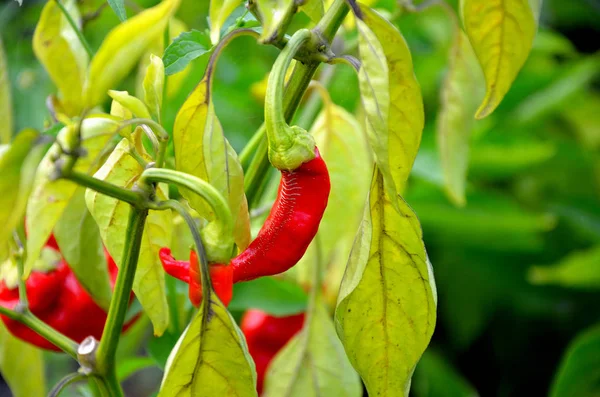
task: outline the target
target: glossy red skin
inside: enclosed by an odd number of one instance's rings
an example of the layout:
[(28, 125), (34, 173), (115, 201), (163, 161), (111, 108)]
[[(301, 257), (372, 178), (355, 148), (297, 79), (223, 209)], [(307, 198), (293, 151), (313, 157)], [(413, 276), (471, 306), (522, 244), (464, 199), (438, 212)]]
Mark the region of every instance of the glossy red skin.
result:
[(304, 314), (282, 317), (277, 317), (271, 316), (259, 310), (253, 309), (249, 309), (244, 315), (241, 322), (241, 329), (245, 336), (250, 354), (255, 362), (257, 374), (257, 389), (260, 394), (263, 388), (264, 378), (269, 365), (273, 358), (302, 327), (304, 322)]
[[(166, 273), (189, 284), (189, 298), (194, 306), (199, 306), (202, 300), (202, 292), (201, 279), (198, 260), (195, 251), (191, 250), (190, 255), (190, 261), (178, 261), (172, 256), (170, 248), (162, 248), (158, 253)], [(218, 297), (225, 306), (228, 306), (232, 298), (233, 290), (233, 275), (231, 266), (219, 264), (210, 264), (209, 269), (213, 287)]]
[(284, 272), (296, 264), (301, 258), (316, 234), (328, 201), (330, 190), (330, 180), (326, 165), (317, 148), (315, 148), (316, 157), (292, 171), (282, 171), (281, 180), (277, 197), (269, 215), (257, 236), (243, 252), (232, 260), (234, 282), (253, 280), (260, 277), (278, 274)]

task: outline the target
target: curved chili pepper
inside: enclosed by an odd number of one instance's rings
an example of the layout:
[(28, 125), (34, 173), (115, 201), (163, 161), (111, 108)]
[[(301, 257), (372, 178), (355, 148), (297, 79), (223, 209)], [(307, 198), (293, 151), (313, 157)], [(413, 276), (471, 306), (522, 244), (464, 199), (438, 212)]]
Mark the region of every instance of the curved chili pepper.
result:
[(250, 354), (255, 362), (257, 374), (257, 389), (260, 394), (263, 388), (264, 378), (270, 363), (274, 357), (302, 327), (304, 322), (304, 314), (282, 317), (277, 317), (271, 316), (262, 311), (254, 309), (249, 309), (244, 315), (241, 322), (241, 329), (245, 336)]

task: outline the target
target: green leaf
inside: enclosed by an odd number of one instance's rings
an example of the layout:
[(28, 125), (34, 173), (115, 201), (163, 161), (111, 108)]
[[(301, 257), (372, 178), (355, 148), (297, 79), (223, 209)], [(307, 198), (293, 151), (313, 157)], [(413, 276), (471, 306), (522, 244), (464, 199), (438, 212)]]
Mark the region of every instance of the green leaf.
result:
[(256, 387), (256, 373), (253, 361), (249, 355), (244, 337), (228, 311), (218, 299), (214, 299), (214, 290), (204, 298), (199, 310), (173, 350), (169, 359), (159, 394), (160, 397), (209, 396), (257, 396)]
[[(77, 184), (62, 179), (54, 180), (50, 179), (55, 169), (54, 160), (61, 154), (60, 144), (57, 142), (48, 150), (37, 169), (30, 198), (27, 204), (27, 228), (29, 232), (27, 246), (27, 259), (25, 265), (25, 274), (28, 274), (55, 226), (77, 189)], [(87, 155), (78, 159), (74, 167), (75, 171), (91, 174), (98, 168), (100, 159), (109, 141), (119, 127), (119, 123), (109, 116), (98, 115), (85, 119), (81, 124), (80, 132), (81, 144)], [(72, 138), (76, 132), (76, 126), (72, 125), (63, 128), (59, 133), (57, 138), (59, 142)]]
[(535, 266), (530, 269), (529, 275), (529, 279), (532, 283), (539, 284), (551, 284), (566, 287), (585, 289), (600, 289), (600, 245), (588, 250), (572, 253), (568, 255), (556, 264), (549, 266)]
[(352, 367), (335, 332), (335, 327), (324, 305), (317, 300), (313, 309), (309, 312), (303, 329), (290, 340), (287, 344), (275, 357), (270, 365), (266, 376), (264, 396), (286, 397), (299, 396), (343, 396), (347, 397), (362, 396), (362, 385), (358, 376)]
[(108, 3), (118, 17), (122, 22), (126, 20), (127, 18), (124, 0), (108, 0)]
[(125, 108), (132, 112), (135, 116), (143, 118), (149, 118), (151, 117), (147, 107), (141, 100), (131, 95), (126, 91), (121, 91), (109, 90), (108, 93), (111, 98), (121, 104)]
[(149, 109), (154, 119), (160, 122), (165, 76), (164, 66), (161, 58), (151, 54), (150, 57), (150, 63), (146, 70), (146, 74), (143, 81), (144, 98), (144, 102)]
[(479, 393), (439, 354), (428, 350), (424, 354), (416, 368), (413, 380), (413, 388), (415, 396), (420, 397), (436, 397), (440, 396), (449, 397), (477, 397)]
[(54, 228), (54, 234), (62, 255), (73, 271), (77, 279), (98, 305), (108, 311), (112, 294), (108, 275), (107, 264), (99, 231), (95, 221), (87, 209), (85, 201), (85, 189), (79, 188), (68, 204), (62, 216)]
[(300, 6), (300, 10), (304, 12), (311, 20), (312, 22), (317, 23), (320, 21), (324, 14), (324, 5), (323, 0), (306, 0), (302, 6)]
[(454, 42), (450, 51), (449, 69), (444, 81), (441, 92), (441, 108), (438, 115), (437, 123), (437, 138), (444, 178), (444, 187), (447, 194), (454, 204), (463, 207), (466, 203), (465, 194), (469, 154), (469, 140), (474, 124), (474, 115), (482, 96), (480, 89), (484, 80), (475, 55), (467, 38), (457, 26), (455, 34)]
[(597, 396), (600, 392), (600, 373), (597, 368), (600, 368), (600, 326), (597, 325), (579, 335), (569, 346), (562, 360), (551, 389), (550, 396), (552, 397)]
[(47, 392), (46, 387), (44, 365), (42, 350), (35, 347), (12, 336), (5, 327), (4, 324), (0, 323), (0, 371), (14, 397), (21, 397), (44, 396)]
[[(83, 108), (82, 95), (84, 82), (89, 60), (88, 54), (73, 29), (55, 1), (48, 1), (45, 5), (34, 33), (33, 42), (33, 49), (36, 56), (47, 71), (50, 77), (58, 89), (63, 107), (67, 115), (71, 116), (78, 115)], [(81, 19), (75, 0), (61, 0), (63, 5), (81, 29)]]
[(6, 144), (10, 142), (13, 132), (13, 122), (11, 89), (8, 71), (8, 66), (2, 40), (0, 36), (0, 120), (3, 120), (0, 124), (0, 144)]
[(218, 43), (220, 36), (220, 31), (226, 20), (231, 14), (242, 2), (242, 0), (210, 0), (209, 18), (210, 24), (210, 41), (214, 44)]
[(437, 296), (432, 271), (423, 243), (421, 227), (413, 211), (402, 199), (398, 198), (398, 211), (384, 192), (383, 176), (376, 170), (373, 179), (369, 199), (366, 206), (363, 221), (357, 235), (341, 286), (336, 311), (336, 328), (350, 361), (361, 376), (370, 395), (403, 396), (408, 394), (412, 373), (429, 342), (435, 328)]
[(132, 70), (141, 56), (149, 46), (163, 34), (169, 20), (179, 6), (180, 0), (166, 0), (153, 7), (145, 10), (117, 26), (108, 34), (91, 62), (84, 89), (84, 103), (86, 107), (92, 107), (101, 103), (104, 99), (109, 89), (115, 88), (118, 83)]
[(190, 62), (195, 59), (209, 53), (212, 48), (210, 39), (206, 33), (195, 30), (181, 33), (166, 49), (163, 56), (163, 59), (166, 75), (172, 75), (185, 69)]
[[(166, 297), (165, 277), (159, 257), (158, 252), (161, 248), (169, 245), (171, 234), (171, 215), (169, 210), (165, 211), (150, 211), (147, 220), (142, 240), (139, 259), (133, 285), (133, 289), (145, 312), (150, 318), (154, 327), (154, 335), (162, 335), (169, 323), (169, 310)], [(125, 238), (124, 234), (126, 230), (130, 208), (129, 204), (103, 195), (88, 189), (85, 196), (87, 207), (99, 226), (100, 234), (105, 245), (118, 267), (121, 267)], [(131, 188), (137, 180), (143, 171), (142, 166), (129, 154), (129, 142), (124, 138), (117, 146), (104, 164), (93, 177), (126, 188)], [(165, 195), (159, 188), (156, 194), (164, 200)]]
[(255, 2), (258, 12), (262, 19), (262, 26), (263, 30), (261, 35), (260, 40), (264, 42), (279, 34), (283, 35), (284, 32), (278, 32), (285, 18), (293, 14), (291, 11), (296, 7), (295, 0), (256, 0)]
[(137, 372), (144, 369), (156, 366), (156, 365), (153, 359), (149, 357), (129, 357), (123, 361), (119, 362), (116, 369), (117, 373), (117, 377), (121, 382), (124, 381), (132, 375)]
[(307, 296), (303, 289), (295, 283), (271, 277), (264, 277), (248, 282), (238, 283), (234, 285), (234, 290), (233, 297), (229, 305), (229, 310), (234, 311), (244, 311), (251, 308), (261, 310), (275, 316), (285, 316), (297, 314), (305, 311), (307, 304)]
[(359, 84), (362, 101), (366, 115), (366, 128), (369, 140), (374, 153), (376, 162), (384, 177), (387, 193), (394, 199), (403, 190), (417, 154), (424, 124), (423, 103), (419, 86), (414, 74), (411, 55), (408, 47), (400, 32), (384, 18), (364, 5), (361, 9), (363, 15), (361, 20), (357, 18), (357, 27), (359, 34), (359, 51), (362, 64), (359, 74)]
[(491, 114), (500, 103), (529, 55), (537, 29), (537, 23), (528, 0), (460, 0), (461, 16), (465, 30), (485, 75), (486, 85), (486, 95), (476, 114), (476, 118), (481, 119)]
[[(235, 242), (240, 250), (245, 249), (250, 240), (250, 225), (248, 209), (243, 184), (243, 170), (235, 152), (225, 137), (220, 123), (214, 111), (214, 106), (211, 96), (211, 74), (207, 73), (187, 99), (180, 109), (175, 120), (173, 131), (173, 138), (175, 154), (175, 165), (177, 170), (193, 175), (209, 182), (227, 199), (235, 223), (234, 234)], [(196, 211), (201, 215), (210, 219), (213, 215), (211, 210), (202, 198), (197, 195), (182, 189), (182, 193)]]

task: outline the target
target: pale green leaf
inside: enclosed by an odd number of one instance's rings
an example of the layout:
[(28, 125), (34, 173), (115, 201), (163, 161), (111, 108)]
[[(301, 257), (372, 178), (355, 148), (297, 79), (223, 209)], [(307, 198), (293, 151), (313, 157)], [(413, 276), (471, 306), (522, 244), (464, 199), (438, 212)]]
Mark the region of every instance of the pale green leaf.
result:
[(84, 89), (84, 102), (86, 107), (92, 107), (102, 102), (109, 89), (116, 88), (116, 86), (133, 68), (149, 46), (163, 34), (169, 20), (179, 6), (180, 0), (164, 0), (159, 4), (138, 14), (117, 26), (108, 34), (91, 62)]
[(158, 397), (168, 397), (172, 396), (183, 397), (189, 396), (199, 397), (230, 396), (257, 396), (256, 387), (256, 373), (253, 360), (249, 355), (244, 337), (228, 311), (216, 297), (212, 291), (208, 302), (204, 299), (199, 310), (171, 353), (167, 363), (165, 373)]
[(466, 204), (465, 191), (469, 158), (469, 140), (474, 124), (474, 114), (482, 98), (483, 76), (472, 48), (467, 38), (461, 30), (457, 28), (453, 44), (450, 51), (449, 69), (445, 78), (441, 91), (441, 106), (436, 124), (438, 149), (440, 153), (441, 165), (443, 170), (445, 191), (454, 204), (461, 206)]
[(295, 0), (255, 0), (258, 12), (262, 19), (262, 26), (263, 30), (260, 39), (261, 41), (266, 42), (278, 35), (285, 33), (279, 31), (282, 24), (284, 25), (286, 17), (290, 17), (294, 14), (291, 11), (296, 7)]
[(242, 4), (242, 0), (210, 0), (209, 18), (210, 22), (210, 39), (213, 44), (218, 43), (220, 36), (220, 31), (226, 20), (237, 7)]
[(79, 188), (67, 206), (62, 216), (54, 228), (54, 234), (62, 255), (73, 271), (78, 281), (100, 307), (108, 310), (112, 293), (108, 277), (107, 264), (99, 231), (95, 221), (87, 209), (85, 201), (85, 189)]
[(143, 118), (151, 118), (150, 113), (148, 109), (144, 103), (139, 99), (131, 95), (126, 91), (121, 91), (109, 90), (108, 93), (111, 98), (121, 104), (125, 108), (133, 113), (135, 116)]
[[(169, 323), (169, 311), (166, 296), (165, 278), (158, 252), (161, 248), (169, 245), (171, 236), (171, 215), (168, 211), (149, 211), (142, 239), (139, 259), (133, 285), (133, 289), (145, 312), (150, 318), (154, 326), (154, 334), (158, 336), (164, 332)], [(98, 225), (103, 242), (119, 268), (122, 264), (122, 257), (130, 208), (129, 204), (87, 189), (85, 197), (87, 206)], [(117, 146), (104, 164), (93, 177), (127, 188), (131, 188), (137, 180), (143, 171), (142, 166), (129, 154), (129, 142), (124, 138)], [(161, 199), (166, 197), (159, 188), (157, 194)]]
[(47, 391), (46, 388), (44, 364), (42, 350), (18, 339), (11, 335), (2, 323), (0, 323), (0, 371), (14, 397), (32, 397), (45, 396)]
[(510, 87), (527, 58), (532, 47), (537, 28), (536, 20), (528, 0), (460, 0), (462, 20), (465, 30), (485, 75), (486, 85), (486, 95), (477, 112), (476, 118), (483, 118), (491, 114), (500, 103)]
[(270, 365), (266, 376), (264, 397), (288, 397), (331, 396), (358, 397), (362, 396), (362, 385), (359, 378), (347, 358), (342, 345), (336, 334), (334, 325), (325, 307), (321, 302), (317, 301), (315, 306), (308, 315), (303, 329), (290, 340), (287, 344), (275, 357)]
[(307, 0), (299, 9), (304, 12), (311, 20), (312, 22), (317, 23), (320, 21), (324, 14), (324, 4), (323, 0)]
[(150, 56), (150, 60), (143, 83), (144, 97), (144, 102), (149, 109), (154, 119), (160, 122), (161, 111), (163, 98), (163, 92), (165, 76), (164, 66), (161, 58), (151, 54)]
[[(84, 82), (89, 60), (88, 54), (73, 29), (55, 1), (48, 1), (45, 5), (34, 33), (33, 42), (33, 49), (36, 56), (45, 68), (58, 89), (63, 107), (66, 113), (71, 116), (79, 114), (83, 107), (82, 96)], [(75, 0), (62, 0), (63, 5), (81, 29), (81, 19)]]
[(388, 195), (393, 198), (403, 190), (414, 162), (420, 144), (424, 121), (423, 103), (420, 88), (414, 74), (410, 51), (401, 33), (385, 19), (367, 7), (361, 6), (362, 20), (357, 18), (357, 27), (359, 34), (359, 51), (362, 64), (359, 74), (359, 85), (366, 116), (366, 128), (370, 144), (375, 155), (376, 162), (384, 177)]
[(108, 3), (118, 17), (121, 21), (125, 21), (127, 18), (125, 7), (124, 0), (108, 0)]
[(532, 283), (539, 284), (549, 284), (582, 289), (600, 289), (600, 245), (594, 248), (579, 252), (575, 252), (570, 254), (556, 264), (548, 266), (535, 266), (530, 269), (529, 275), (529, 279)]
[(0, 144), (6, 144), (10, 142), (13, 132), (13, 124), (12, 103), (10, 82), (8, 72), (8, 66), (4, 49), (1, 37), (0, 38), (0, 120), (3, 120), (0, 124)]
[(423, 244), (421, 227), (412, 209), (399, 197), (397, 201), (399, 209), (395, 207), (385, 193), (382, 175), (376, 169), (362, 224), (357, 235), (341, 286), (336, 311), (336, 328), (350, 361), (361, 376), (370, 395), (407, 396), (413, 371), (429, 342), (435, 327), (437, 298), (432, 270)]
[(550, 391), (550, 396), (555, 397), (596, 396), (600, 394), (600, 357), (600, 326), (597, 325), (592, 328), (582, 333), (571, 342), (565, 354), (562, 359)]
[[(77, 184), (63, 179), (51, 180), (55, 169), (54, 160), (60, 153), (60, 147), (57, 141), (48, 151), (37, 168), (30, 199), (27, 204), (27, 227), (29, 232), (27, 247), (27, 259), (25, 265), (25, 273), (29, 274), (31, 267), (48, 239), (55, 225), (59, 220), (77, 189)], [(99, 166), (99, 161), (109, 141), (119, 127), (119, 123), (111, 117), (98, 115), (85, 119), (81, 124), (80, 134), (82, 147), (87, 155), (78, 159), (73, 170), (89, 174), (94, 172)], [(72, 138), (76, 130), (75, 126), (66, 126), (59, 132), (57, 140), (62, 141)]]

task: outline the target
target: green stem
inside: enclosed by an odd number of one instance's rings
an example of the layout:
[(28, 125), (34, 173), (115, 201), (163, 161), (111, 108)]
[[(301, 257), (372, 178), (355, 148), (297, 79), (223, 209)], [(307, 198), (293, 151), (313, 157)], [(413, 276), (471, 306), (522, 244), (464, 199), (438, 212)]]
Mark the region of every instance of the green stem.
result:
[(79, 40), (90, 58), (94, 55), (89, 44), (85, 38), (82, 32), (64, 6), (60, 0), (55, 0), (55, 2), (59, 8), (76, 34)]
[(121, 124), (120, 129), (124, 128), (127, 126), (132, 125), (143, 124), (149, 127), (151, 132), (154, 134), (154, 139), (151, 139), (155, 147), (156, 155), (156, 166), (160, 168), (164, 165), (165, 154), (168, 145), (169, 135), (167, 131), (162, 127), (162, 125), (151, 119), (141, 118), (133, 118)]
[(104, 331), (96, 355), (97, 372), (102, 375), (107, 382), (111, 397), (124, 396), (116, 376), (115, 356), (126, 315), (136, 271), (145, 223), (149, 210), (131, 207), (126, 232), (121, 266), (118, 273)]
[(127, 189), (118, 186), (98, 179), (88, 175), (74, 171), (72, 171), (62, 177), (66, 179), (105, 195), (109, 196), (128, 203), (136, 207), (140, 207), (144, 200), (143, 194)]

